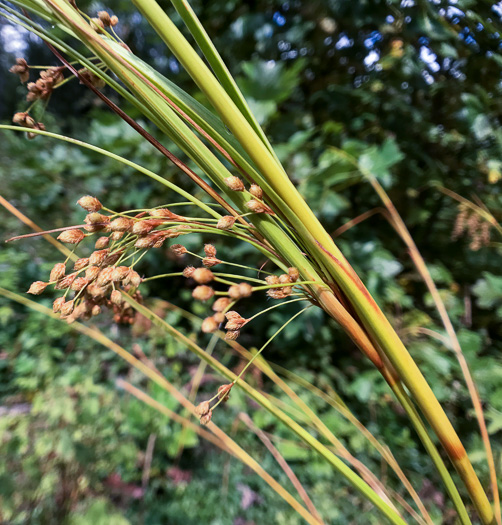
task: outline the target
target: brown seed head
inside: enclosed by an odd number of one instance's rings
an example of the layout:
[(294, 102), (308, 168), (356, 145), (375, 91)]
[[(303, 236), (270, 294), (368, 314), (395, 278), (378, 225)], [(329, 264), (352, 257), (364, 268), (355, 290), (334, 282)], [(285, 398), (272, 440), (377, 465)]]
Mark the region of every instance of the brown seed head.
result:
[(126, 232), (131, 231), (133, 226), (133, 220), (126, 217), (119, 217), (110, 222), (109, 227), (110, 231)]
[(71, 289), (75, 291), (79, 291), (83, 289), (89, 282), (86, 278), (82, 277), (79, 277), (75, 278), (71, 286)]
[(14, 114), (12, 121), (16, 124), (22, 126), (30, 128), (35, 128), (36, 124), (36, 122), (28, 113), (24, 112), (19, 112)]
[(21, 82), (24, 83), (29, 79), (29, 66), (24, 58), (16, 58), (16, 64), (9, 69), (9, 72), (16, 74), (19, 76)]
[(98, 238), (95, 244), (95, 248), (96, 250), (100, 250), (104, 249), (108, 247), (110, 241), (110, 237), (103, 236)]
[(252, 292), (252, 287), (250, 284), (246, 283), (241, 283), (237, 286), (239, 286), (239, 291), (241, 299), (242, 298), (251, 296)]
[(51, 271), (49, 280), (51, 281), (49, 282), (56, 282), (63, 278), (65, 274), (65, 264), (63, 263), (57, 263), (53, 268)]
[(63, 232), (56, 238), (62, 242), (72, 244), (78, 244), (84, 239), (85, 235), (81, 230), (76, 229), (74, 230), (67, 230)]
[(225, 329), (232, 331), (239, 330), (249, 321), (241, 316), (241, 315), (234, 311), (230, 311), (225, 315), (228, 321), (226, 325), (225, 324)]
[(195, 270), (196, 269), (192, 266), (187, 266), (183, 271), (183, 276), (187, 278), (193, 277), (192, 276), (193, 274)]
[(125, 285), (129, 284), (136, 288), (140, 285), (142, 280), (139, 274), (135, 271), (131, 269), (130, 270), (128, 274), (124, 280)]
[(202, 402), (196, 406), (194, 411), (196, 415), (200, 417), (209, 413), (211, 409), (210, 410), (210, 405), (209, 401), (204, 401)]
[(235, 191), (244, 191), (245, 187), (243, 181), (239, 178), (235, 176), (231, 176), (229, 177), (224, 179), (225, 184), (232, 190)]
[(185, 254), (187, 251), (187, 250), (183, 245), (179, 244), (175, 244), (170, 246), (170, 250), (177, 256), (181, 256)]
[(48, 285), (50, 283), (46, 283), (42, 281), (36, 281), (31, 284), (29, 289), (27, 293), (35, 295), (38, 295), (42, 293)]
[(194, 289), (192, 293), (192, 297), (197, 300), (203, 301), (207, 301), (208, 300), (214, 296), (214, 291), (211, 287), (204, 285), (200, 285), (202, 286), (198, 286)]
[(106, 84), (104, 80), (93, 72), (86, 68), (78, 69), (78, 73), (80, 77), (80, 84), (85, 84), (84, 80), (96, 88), (103, 88)]
[(275, 275), (270, 275), (265, 277), (265, 281), (269, 284), (271, 285), (274, 284), (279, 284), (279, 277)]
[(223, 400), (223, 402), (227, 402), (229, 398), (229, 394), (233, 386), (233, 382), (229, 384), (221, 385), (218, 389), (218, 399)]
[(119, 241), (124, 235), (124, 232), (112, 232), (110, 236), (111, 240), (115, 241)]
[(203, 333), (211, 333), (215, 332), (218, 328), (219, 324), (214, 318), (215, 317), (208, 317), (204, 319), (204, 320), (201, 327)]
[(114, 304), (118, 306), (120, 306), (124, 301), (124, 300), (120, 291), (118, 290), (113, 290), (110, 296), (110, 301)]
[(277, 288), (269, 289), (266, 294), (270, 297), (274, 299), (282, 299), (287, 297), (291, 295), (292, 291), (292, 287), (286, 287), (282, 288)]
[(92, 316), (96, 316), (100, 314), (101, 312), (101, 307), (97, 304), (93, 306), (91, 310), (91, 314)]
[(240, 296), (239, 285), (233, 285), (229, 287), (228, 292), (230, 298), (236, 300), (240, 298)]
[(128, 275), (130, 271), (130, 268), (126, 266), (120, 266), (113, 269), (112, 277), (112, 281), (115, 282), (119, 282), (125, 279)]
[(200, 418), (200, 423), (203, 425), (208, 425), (211, 420), (212, 416), (212, 411), (211, 409), (208, 413)]
[(94, 281), (92, 280), (96, 279), (100, 272), (100, 268), (97, 266), (91, 266), (86, 270), (85, 275), (86, 279), (90, 280), (88, 281)]
[(253, 199), (249, 201), (244, 205), (249, 209), (249, 210), (255, 213), (264, 213), (266, 212), (270, 214), (271, 210), (268, 206), (257, 200)]
[(235, 340), (239, 337), (240, 333), (240, 331), (238, 330), (233, 330), (231, 331), (227, 331), (225, 335), (225, 339), (228, 340), (234, 341)]
[(123, 248), (109, 254), (105, 259), (103, 264), (106, 265), (114, 265), (120, 258), (124, 251), (124, 249)]
[(110, 26), (114, 27), (115, 26), (118, 24), (119, 20), (117, 16), (116, 15), (112, 15), (110, 19)]
[(215, 246), (211, 244), (205, 244), (204, 249), (205, 255), (208, 257), (215, 257), (217, 252)]
[(299, 277), (299, 273), (298, 269), (294, 267), (290, 267), (289, 269), (288, 267), (288, 273), (292, 283), (298, 281)]
[(55, 299), (53, 303), (53, 312), (56, 313), (60, 312), (62, 306), (65, 302), (65, 298), (64, 297), (60, 297), (56, 299)]
[(158, 226), (164, 222), (157, 219), (147, 219), (145, 220), (138, 220), (134, 222), (132, 229), (132, 233), (139, 235), (145, 235), (149, 233)]
[(231, 229), (234, 225), (236, 218), (232, 216), (224, 216), (218, 221), (217, 226), (217, 228), (221, 230), (227, 230)]
[(91, 18), (90, 23), (91, 27), (95, 30), (99, 31), (100, 29), (104, 29), (104, 25), (102, 21), (98, 18)]
[(149, 213), (150, 216), (154, 217), (165, 218), (169, 219), (182, 221), (186, 219), (185, 218), (174, 213), (169, 210), (170, 209), (164, 208), (159, 208), (157, 209), (150, 209), (148, 213)]
[(153, 247), (153, 242), (151, 238), (147, 237), (140, 237), (142, 238), (138, 238), (134, 245), (135, 248), (142, 249), (148, 249)]
[(212, 306), (213, 311), (218, 312), (223, 312), (229, 305), (232, 302), (230, 298), (225, 297), (221, 297), (216, 300)]
[(221, 263), (222, 261), (215, 257), (205, 257), (202, 261), (203, 265), (208, 268), (210, 268), (217, 265)]
[(102, 207), (102, 205), (100, 201), (96, 198), (92, 196), (86, 195), (88, 196), (84, 196), (77, 201), (78, 206), (79, 205), (84, 209), (89, 212), (98, 212)]
[(60, 310), (61, 316), (61, 317), (65, 317), (70, 315), (73, 312), (74, 308), (74, 301), (72, 300), (67, 302), (66, 302), (62, 305)]
[(76, 272), (70, 274), (62, 279), (55, 285), (55, 289), (66, 289), (71, 287), (73, 283), (77, 276)]
[(88, 266), (89, 262), (89, 258), (78, 258), (74, 265), (74, 269), (75, 271), (79, 271)]
[(287, 274), (283, 274), (279, 276), (279, 283), (284, 284), (291, 283), (291, 279), (289, 275)]
[(260, 186), (256, 185), (257, 184), (253, 184), (250, 186), (249, 193), (250, 193), (256, 198), (260, 200), (263, 198), (263, 191)]
[(101, 287), (95, 284), (91, 284), (87, 286), (86, 292), (87, 294), (94, 299), (99, 299), (103, 297), (107, 294), (108, 288), (106, 287)]
[(99, 11), (98, 13), (98, 17), (99, 19), (102, 23), (104, 27), (109, 27), (111, 24), (111, 18), (108, 12), (104, 11)]
[(205, 284), (212, 281), (214, 279), (214, 275), (209, 269), (205, 268), (196, 268), (192, 274), (192, 278), (198, 283), (201, 284)]
[(90, 232), (94, 232), (106, 229), (110, 221), (110, 217), (94, 212), (89, 214), (88, 214), (84, 220), (86, 224), (84, 228), (85, 230)]
[(103, 264), (109, 253), (109, 249), (105, 249), (101, 250), (98, 250), (93, 252), (89, 258), (89, 263), (93, 266), (99, 266)]
[(218, 323), (218, 325), (225, 321), (225, 316), (223, 312), (216, 312), (213, 316), (214, 320)]
[(96, 285), (99, 286), (104, 286), (108, 284), (112, 281), (112, 277), (114, 270), (113, 268), (109, 267), (105, 268), (103, 268), (99, 274), (96, 280)]

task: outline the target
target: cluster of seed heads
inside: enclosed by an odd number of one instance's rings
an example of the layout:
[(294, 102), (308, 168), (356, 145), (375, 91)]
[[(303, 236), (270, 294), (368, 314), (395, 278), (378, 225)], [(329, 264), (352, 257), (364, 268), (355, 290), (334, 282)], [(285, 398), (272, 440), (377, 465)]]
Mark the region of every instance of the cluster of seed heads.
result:
[[(273, 214), (272, 209), (263, 202), (263, 190), (257, 184), (252, 184), (247, 191), (254, 197), (246, 203), (246, 207), (253, 213), (264, 213)], [(243, 192), (247, 190), (242, 180), (238, 177), (234, 176), (230, 176), (224, 180), (226, 185), (233, 191)]]
[[(134, 312), (124, 299), (124, 294), (128, 294), (136, 300), (142, 300), (138, 288), (142, 279), (132, 266), (120, 265), (130, 252), (137, 253), (141, 250), (146, 250), (161, 247), (166, 239), (177, 237), (186, 232), (187, 225), (173, 224), (187, 220), (165, 208), (149, 210), (148, 214), (141, 214), (133, 218), (122, 216), (115, 218), (102, 214), (102, 204), (96, 197), (84, 196), (77, 203), (88, 212), (84, 222), (83, 231), (80, 227), (67, 229), (59, 235), (58, 240), (71, 245), (78, 245), (87, 237), (100, 233), (95, 243), (91, 256), (77, 259), (71, 273), (67, 274), (67, 263), (57, 263), (52, 270), (48, 282), (37, 281), (30, 286), (28, 293), (39, 295), (51, 284), (55, 290), (64, 290), (64, 295), (53, 302), (53, 310), (70, 323), (80, 318), (85, 320), (100, 313), (103, 307), (113, 308), (115, 322), (130, 323), (134, 322)], [(74, 298), (68, 298), (74, 291)]]
[[(234, 383), (229, 384), (221, 385), (218, 389), (216, 396), (209, 400), (204, 401), (195, 407), (195, 413), (200, 419), (200, 423), (204, 425), (208, 425), (211, 420), (214, 408), (222, 402), (224, 403), (228, 401), (230, 392), (232, 387), (233, 387)], [(211, 404), (212, 401), (217, 401), (212, 407)]]
[[(28, 92), (26, 98), (28, 102), (35, 102), (39, 100), (46, 101), (49, 99), (55, 89), (59, 87), (65, 81), (63, 73), (65, 66), (51, 67), (41, 71), (38, 79), (34, 82), (28, 82), (30, 75), (30, 66), (24, 58), (18, 57), (16, 63), (8, 70), (12, 73), (18, 75), (22, 84), (27, 83), (27, 88)], [(112, 28), (117, 25), (119, 21), (117, 16), (111, 15), (105, 11), (99, 11), (97, 17), (91, 19), (91, 24), (93, 28), (102, 32), (107, 28)], [(33, 129), (45, 130), (44, 124), (40, 122), (36, 122), (33, 118), (29, 116), (29, 111), (16, 113), (13, 118), (13, 122), (19, 125)], [(105, 83), (100, 77), (85, 68), (78, 70), (80, 77), (88, 81), (89, 83), (98, 88), (104, 87)], [(36, 135), (36, 133), (28, 133), (28, 138), (33, 139)], [(75, 3), (71, 2), (74, 7), (77, 8)], [(127, 46), (121, 43), (125, 48)]]
[(474, 251), (478, 251), (481, 247), (489, 245), (490, 241), (490, 232), (492, 225), (485, 220), (481, 219), (480, 215), (473, 210), (464, 205), (460, 205), (452, 233), (452, 239), (455, 240), (466, 233), (470, 240), (469, 248)]

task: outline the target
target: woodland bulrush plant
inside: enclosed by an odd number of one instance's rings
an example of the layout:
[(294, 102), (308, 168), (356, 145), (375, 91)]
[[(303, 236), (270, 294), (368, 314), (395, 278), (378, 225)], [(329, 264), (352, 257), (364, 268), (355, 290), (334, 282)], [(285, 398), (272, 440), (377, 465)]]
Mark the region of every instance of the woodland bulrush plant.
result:
[[(81, 225), (69, 225), (60, 232), (57, 239), (73, 248), (64, 261), (56, 264), (47, 278), (32, 284), (27, 292), (38, 296), (50, 286), (61, 293), (53, 302), (53, 312), (74, 325), (110, 310), (116, 322), (132, 324), (138, 311), (201, 358), (229, 381), (222, 384), (210, 399), (201, 400), (193, 411), (204, 425), (212, 425), (217, 416), (216, 408), (227, 401), (234, 386), (239, 387), (293, 432), (308, 447), (322, 456), (392, 523), (406, 523), (401, 511), (410, 509), (382, 493), (377, 483), (351, 455), (335, 445), (336, 454), (244, 379), (250, 365), (260, 363), (262, 353), (280, 332), (309, 308), (319, 308), (336, 321), (381, 374), (403, 408), (433, 462), (462, 524), (471, 524), (470, 511), (484, 524), (500, 523), (498, 495), (492, 486), (492, 504), (475, 472), (459, 437), (422, 373), (397, 334), (343, 254), (295, 188), (211, 41), (186, 1), (171, 1), (203, 54), (203, 59), (154, 0), (134, 0), (135, 5), (194, 81), (216, 113), (211, 112), (133, 54), (117, 35), (120, 19), (102, 10), (95, 17), (81, 11), (73, 0), (13, 0), (19, 11), (0, 1), (1, 15), (44, 39), (62, 65), (41, 70), (38, 79), (27, 84), (29, 108), (13, 116), (14, 125), (0, 128), (27, 132), (29, 138), (60, 139), (101, 153), (157, 181), (173, 193), (173, 201), (155, 209), (113, 211), (100, 202), (100, 196), (83, 196), (77, 203), (87, 213)], [(92, 90), (104, 103), (208, 194), (204, 202), (157, 174), (102, 148), (52, 133), (30, 115), (35, 105), (46, 105), (55, 92), (74, 78)], [(207, 315), (201, 322), (201, 332), (218, 335), (223, 328), (225, 341), (232, 347), (243, 330), (252, 330), (252, 319), (284, 304), (302, 302), (302, 308), (255, 353), (237, 376), (146, 306), (140, 290), (143, 282), (185, 276), (194, 300), (206, 303)], [(270, 262), (265, 268), (247, 268), (236, 261), (219, 259), (216, 245), (206, 244), (191, 252), (183, 245), (183, 237), (193, 234), (214, 238), (218, 235), (249, 244)], [(148, 252), (165, 246), (186, 265), (182, 271), (150, 276), (141, 274), (141, 260)], [(135, 107), (159, 129), (165, 140), (158, 141), (99, 89), (107, 84), (124, 102)], [(472, 501), (472, 507), (463, 501), (431, 434), (432, 428)], [(241, 316), (248, 297), (257, 294), (277, 302), (248, 318)], [(36, 68), (20, 57), (11, 69), (25, 83)], [(337, 439), (315, 414), (309, 413), (310, 422), (335, 444)], [(165, 144), (174, 143), (189, 160), (188, 164), (173, 155)], [(229, 272), (228, 268), (254, 270), (255, 277)], [(418, 503), (421, 521), (431, 522), (424, 507)], [(304, 509), (299, 511), (311, 524), (320, 522)], [(79, 258), (76, 253), (93, 244), (92, 253)], [(486, 232), (476, 238), (485, 243)], [(349, 459), (350, 467), (339, 458)], [(67, 38), (59, 38), (61, 29)]]

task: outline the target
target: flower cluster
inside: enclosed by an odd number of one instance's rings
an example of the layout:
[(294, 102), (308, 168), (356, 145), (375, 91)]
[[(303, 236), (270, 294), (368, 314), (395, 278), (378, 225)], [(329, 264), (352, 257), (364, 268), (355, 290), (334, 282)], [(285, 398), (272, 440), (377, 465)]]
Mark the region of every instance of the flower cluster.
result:
[(134, 322), (134, 313), (123, 296), (128, 295), (140, 302), (141, 298), (138, 288), (142, 280), (140, 276), (133, 268), (134, 264), (128, 265), (122, 264), (140, 251), (161, 247), (166, 239), (173, 238), (186, 233), (187, 225), (179, 224), (187, 219), (169, 211), (167, 208), (150, 210), (135, 217), (107, 215), (103, 214), (102, 204), (96, 197), (84, 196), (77, 203), (88, 212), (82, 227), (71, 227), (64, 230), (57, 239), (62, 242), (76, 246), (88, 237), (99, 234), (94, 245), (94, 250), (89, 256), (77, 259), (71, 272), (67, 273), (68, 260), (63, 263), (57, 263), (52, 270), (48, 281), (37, 281), (30, 286), (28, 293), (37, 295), (43, 292), (48, 285), (53, 285), (55, 290), (64, 290), (64, 295), (56, 299), (53, 304), (53, 310), (70, 323), (78, 319), (87, 319), (100, 313), (103, 307), (113, 309), (115, 322), (130, 323)]
[(485, 220), (481, 219), (480, 215), (473, 210), (464, 205), (460, 205), (452, 234), (452, 239), (455, 240), (465, 233), (466, 233), (470, 240), (469, 248), (474, 251), (478, 251), (481, 247), (489, 245), (490, 240), (490, 232), (492, 225)]

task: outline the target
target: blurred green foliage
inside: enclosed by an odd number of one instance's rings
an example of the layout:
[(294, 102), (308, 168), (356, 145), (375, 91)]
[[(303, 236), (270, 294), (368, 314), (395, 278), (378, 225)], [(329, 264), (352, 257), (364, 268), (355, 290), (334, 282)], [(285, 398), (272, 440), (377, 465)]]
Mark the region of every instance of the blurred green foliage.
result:
[[(502, 428), (502, 280), (500, 273), (501, 241), (493, 230), (491, 244), (472, 251), (469, 235), (452, 240), (459, 204), (437, 190), (439, 184), (486, 206), (500, 220), (502, 167), (500, 6), (489, 2), (438, 2), (262, 1), (243, 3), (233, 0), (193, 4), (268, 134), (288, 172), (330, 232), (382, 204), (363, 175), (370, 171), (387, 190), (427, 262), (454, 324), (482, 397), (499, 469)], [(0, 303), (0, 436), (0, 496), (3, 518), (9, 523), (123, 524), (128, 523), (212, 524), (299, 523), (301, 519), (240, 464), (116, 389), (115, 379), (126, 376), (172, 410), (177, 404), (164, 393), (148, 384), (110, 352), (64, 326), (2, 299)], [(484, 453), (459, 365), (449, 348), (420, 331), (425, 328), (444, 334), (436, 310), (399, 237), (379, 212), (340, 235), (339, 244), (399, 331), (463, 438), (484, 484), (489, 484)], [(421, 494), (436, 523), (450, 518), (433, 468), (377, 372), (357, 353), (349, 341), (320, 311), (311, 310), (289, 325), (265, 355), (322, 388), (335, 390), (366, 426), (388, 445)], [(4, 197), (46, 229), (81, 223), (84, 216), (74, 203), (83, 194), (94, 194), (110, 209), (123, 210), (172, 203), (174, 196), (130, 169), (88, 151), (40, 137), (30, 143), (16, 133), (0, 133), (0, 186)], [(256, 425), (278, 436), (278, 448), (292, 465), (327, 523), (377, 523), (374, 513), (316, 457), (293, 442), (288, 432), (234, 391), (227, 406), (214, 414), (219, 425), (230, 433), (291, 491), (290, 483), (257, 439), (242, 425), (231, 427), (240, 410), (250, 411)], [(49, 130), (60, 131), (123, 155), (200, 195), (199, 191), (127, 126), (108, 113), (82, 86), (70, 84), (54, 97), (43, 120)], [(198, 362), (179, 345), (148, 325), (125, 329), (100, 316), (98, 326), (129, 350), (137, 344), (172, 382), (187, 394)], [(5, 246), (0, 254), (0, 286), (23, 293), (32, 281), (44, 279), (60, 256), (42, 239), (32, 239)], [(195, 88), (126, 0), (109, 4), (121, 21), (118, 31), (134, 51), (190, 92)], [(354, 455), (391, 487), (403, 492), (394, 476), (381, 470), (380, 460), (358, 431), (311, 393), (301, 390), (302, 396)], [(148, 301), (158, 296), (204, 316), (206, 308), (193, 304), (184, 279), (150, 282), (143, 292)], [(296, 310), (291, 305), (258, 318), (239, 340), (249, 348), (263, 344)], [(25, 108), (23, 89), (12, 75), (0, 75), (2, 118), (7, 122), (14, 111)], [(247, 246), (217, 241), (220, 258), (260, 266), (264, 261)], [(179, 270), (183, 265), (162, 251), (145, 258), (140, 270), (145, 276)], [(29, 63), (56, 63), (38, 40), (18, 36)], [(5, 211), (2, 215), (2, 239), (29, 231)], [(170, 322), (199, 338), (198, 329), (174, 313), (163, 312)], [(145, 450), (153, 435), (156, 440), (148, 482), (144, 482)], [(214, 354), (231, 367), (240, 361), (219, 344)], [(264, 305), (264, 295), (246, 302), (244, 315), (257, 313)], [(257, 374), (249, 378), (287, 403), (288, 399)], [(220, 380), (207, 370), (201, 392), (213, 392)], [(211, 239), (194, 236), (185, 245), (194, 252)], [(16, 57), (7, 48), (0, 58), (3, 73)], [(95, 2), (78, 2), (92, 13), (104, 6)], [(5, 22), (0, 18), (0, 35), (6, 39)]]

